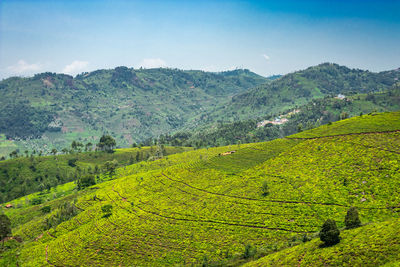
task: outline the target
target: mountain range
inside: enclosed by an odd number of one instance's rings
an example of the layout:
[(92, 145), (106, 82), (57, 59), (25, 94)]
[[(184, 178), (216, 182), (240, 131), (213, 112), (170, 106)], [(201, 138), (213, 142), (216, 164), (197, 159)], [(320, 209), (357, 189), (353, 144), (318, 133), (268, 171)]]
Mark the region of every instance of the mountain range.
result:
[(6, 156), (13, 150), (26, 151), (42, 151), (47, 154), (54, 148), (60, 151), (75, 141), (96, 143), (102, 134), (107, 133), (116, 138), (118, 146), (123, 147), (142, 142), (147, 139), (184, 131), (192, 133), (204, 128), (209, 129), (217, 123), (234, 123), (269, 118), (292, 109), (307, 105), (311, 100), (342, 95), (349, 96), (362, 93), (377, 93), (391, 89), (400, 77), (399, 69), (377, 73), (349, 68), (330, 63), (324, 63), (319, 65), (285, 75), (266, 78), (246, 70), (241, 69), (217, 73), (162, 68), (154, 69), (138, 69), (119, 67), (109, 70), (99, 70), (88, 73), (83, 73), (74, 77), (68, 75), (51, 73), (40, 73), (31, 78), (13, 77), (0, 81), (0, 91), (3, 96), (0, 100), (0, 156)]

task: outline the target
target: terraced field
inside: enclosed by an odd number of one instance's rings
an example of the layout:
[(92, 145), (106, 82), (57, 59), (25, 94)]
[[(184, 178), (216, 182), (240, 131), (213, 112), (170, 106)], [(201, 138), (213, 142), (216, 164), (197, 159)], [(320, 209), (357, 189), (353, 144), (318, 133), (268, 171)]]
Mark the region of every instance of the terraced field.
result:
[[(300, 243), (304, 236), (315, 237), (324, 221), (329, 218), (335, 219), (339, 227), (344, 227), (344, 218), (349, 207), (357, 206), (363, 224), (375, 223), (394, 230), (395, 224), (400, 218), (400, 201), (398, 197), (400, 188), (400, 136), (399, 113), (384, 113), (333, 123), (330, 127), (339, 131), (314, 130), (292, 138), (280, 139), (268, 142), (196, 150), (168, 156), (158, 160), (138, 163), (119, 169), (116, 174), (118, 178), (37, 206), (7, 212), (14, 221), (24, 214), (37, 214), (33, 219), (14, 224), (14, 236), (20, 236), (25, 242), (13, 250), (20, 255), (13, 260), (23, 266), (74, 266), (78, 265), (119, 266), (147, 266), (184, 265), (214, 263), (225, 265), (244, 263), (245, 245), (258, 248), (258, 256), (267, 255)], [(64, 202), (74, 203), (79, 211), (77, 215), (49, 229), (43, 227), (45, 220), (59, 212)], [(379, 265), (400, 259), (392, 254), (385, 260), (380, 260)], [(53, 210), (47, 214), (40, 214), (40, 208), (48, 204)], [(357, 122), (367, 126), (367, 133), (358, 131)], [(320, 241), (314, 240), (306, 245), (316, 250)], [(399, 244), (399, 239), (394, 237), (392, 242)], [(267, 257), (262, 264), (270, 264)], [(329, 264), (339, 264), (330, 260)]]

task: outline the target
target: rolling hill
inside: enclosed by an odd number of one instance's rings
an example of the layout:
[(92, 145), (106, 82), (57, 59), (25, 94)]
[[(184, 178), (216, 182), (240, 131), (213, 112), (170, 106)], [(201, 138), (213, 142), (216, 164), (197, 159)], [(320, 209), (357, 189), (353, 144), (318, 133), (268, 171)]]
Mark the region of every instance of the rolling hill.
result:
[(240, 120), (265, 116), (275, 114), (290, 109), (307, 104), (314, 99), (323, 98), (327, 96), (333, 97), (342, 94), (346, 96), (362, 93), (367, 93), (383, 91), (388, 89), (400, 79), (400, 69), (376, 73), (357, 69), (352, 69), (332, 63), (325, 63), (285, 75), (271, 83), (259, 85), (245, 92), (237, 94), (227, 103), (220, 106), (202, 117), (211, 121), (221, 120), (225, 121)]
[[(303, 252), (320, 249), (316, 237), (323, 222), (328, 218), (335, 219), (341, 229), (344, 225), (344, 218), (349, 207), (356, 207), (359, 211), (363, 227), (343, 233), (343, 242), (331, 249), (312, 253), (327, 258), (324, 262), (339, 265), (353, 255), (366, 254), (359, 259), (367, 263), (384, 264), (399, 261), (400, 250), (399, 246), (384, 246), (378, 249), (364, 250), (365, 246), (376, 247), (386, 241), (399, 244), (398, 233), (394, 234), (399, 216), (398, 188), (400, 188), (400, 112), (365, 115), (338, 122), (287, 138), (261, 143), (254, 143), (194, 150), (168, 156), (157, 160), (141, 162), (119, 168), (112, 179), (80, 191), (72, 190), (67, 194), (37, 205), (28, 202), (38, 194), (10, 201), (15, 208), (3, 209), (13, 222), (13, 238), (6, 241), (7, 250), (0, 255), (0, 264), (27, 266), (67, 265), (148, 266), (183, 265), (239, 265), (257, 257), (268, 256), (262, 259), (262, 264), (295, 262)], [(357, 242), (357, 247), (351, 247), (351, 252), (339, 254), (334, 251), (340, 251)], [(390, 256), (376, 258), (371, 251), (378, 251)], [(59, 191), (59, 187), (43, 193), (46, 197)], [(316, 260), (305, 254), (304, 264)], [(285, 260), (280, 256), (287, 252), (291, 256)], [(377, 238), (367, 237), (372, 230)], [(73, 183), (63, 185), (73, 189)], [(302, 245), (304, 239), (313, 241)]]
[(99, 70), (89, 73), (84, 73), (75, 77), (63, 74), (47, 73), (38, 74), (31, 78), (8, 78), (0, 82), (0, 133), (8, 139), (8, 144), (0, 139), (0, 156), (8, 155), (11, 150), (16, 148), (49, 152), (53, 147), (59, 150), (70, 145), (73, 140), (88, 142), (94, 142), (104, 133), (112, 134), (117, 140), (118, 145), (123, 147), (163, 133), (170, 132), (181, 127), (203, 110), (209, 110), (221, 102), (225, 102), (234, 95), (269, 80), (247, 70), (238, 70), (216, 73), (197, 71), (185, 71), (174, 69), (135, 69), (124, 67), (119, 67), (109, 70)]
[[(3, 96), (0, 100), (0, 156), (7, 156), (11, 151), (40, 150), (47, 154), (53, 148), (60, 150), (70, 145), (73, 140), (84, 142), (93, 142), (106, 132), (116, 137), (119, 147), (126, 147), (135, 142), (143, 142), (148, 138), (156, 138), (162, 135), (211, 129), (218, 123), (235, 123), (244, 121), (270, 117), (324, 98), (343, 94), (349, 99), (357, 94), (377, 94), (389, 90), (400, 77), (399, 69), (377, 73), (349, 68), (330, 63), (326, 63), (282, 76), (276, 76), (265, 78), (246, 70), (238, 70), (215, 73), (199, 71), (184, 71), (176, 69), (133, 69), (125, 67), (119, 67), (109, 70), (99, 70), (74, 77), (62, 74), (46, 73), (38, 74), (31, 78), (9, 78), (0, 82), (0, 91)], [(390, 111), (395, 109), (384, 109), (371, 98), (364, 102), (369, 105), (364, 108), (359, 100), (354, 110), (369, 110)], [(247, 138), (242, 141), (268, 140), (272, 138)], [(223, 145), (228, 143), (222, 140), (214, 143), (216, 145)], [(283, 135), (272, 135), (276, 138)], [(335, 110), (332, 114), (337, 117)], [(294, 133), (289, 131), (285, 134)]]
[(321, 125), (340, 120), (344, 118), (351, 117), (377, 112), (393, 111), (400, 110), (400, 83), (396, 83), (390, 88), (382, 92), (377, 92), (365, 94), (355, 94), (341, 98), (335, 97), (326, 97), (319, 99), (315, 99), (304, 105), (275, 114), (271, 116), (270, 115), (256, 119), (250, 119), (232, 122), (220, 123), (214, 123), (189, 131), (178, 132), (173, 135), (161, 135), (157, 141), (164, 144), (190, 146), (193, 147), (216, 146), (244, 143), (266, 141), (284, 137), (299, 132), (317, 127)]

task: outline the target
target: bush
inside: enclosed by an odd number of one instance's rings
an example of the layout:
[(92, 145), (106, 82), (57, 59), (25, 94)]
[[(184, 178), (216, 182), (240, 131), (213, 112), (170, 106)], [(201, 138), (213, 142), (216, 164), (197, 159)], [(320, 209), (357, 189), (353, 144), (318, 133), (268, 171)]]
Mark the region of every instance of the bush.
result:
[(243, 253), (243, 257), (244, 259), (248, 259), (252, 257), (256, 254), (257, 250), (256, 248), (249, 244), (248, 243), (245, 247), (245, 249)]
[(331, 219), (327, 219), (323, 225), (321, 230), (319, 234), (321, 242), (322, 240), (326, 246), (331, 246), (336, 244), (340, 242), (340, 232), (336, 225), (336, 223), (335, 221)]
[(70, 159), (68, 161), (68, 165), (71, 167), (76, 167), (76, 165), (77, 159), (75, 158)]
[(85, 175), (77, 180), (77, 184), (78, 190), (79, 190), (83, 189), (92, 185), (95, 185), (96, 183), (94, 175)]
[(68, 220), (77, 215), (79, 211), (78, 210), (74, 203), (68, 202), (63, 202), (59, 207), (57, 213), (48, 218), (46, 218), (44, 222), (44, 226), (45, 230), (49, 229), (58, 225), (63, 222)]
[(33, 198), (31, 201), (31, 204), (34, 205), (38, 205), (42, 203), (43, 202), (42, 198), (36, 197), (37, 198)]
[(264, 181), (261, 187), (262, 195), (262, 196), (266, 196), (269, 195), (269, 187), (267, 181)]
[(355, 207), (351, 207), (347, 212), (347, 214), (345, 218), (345, 221), (346, 229), (350, 229), (359, 227), (361, 224), (361, 220), (360, 222), (358, 211)]
[(10, 235), (11, 233), (11, 222), (9, 218), (4, 214), (0, 214), (0, 240), (3, 240), (3, 246), (4, 244), (4, 238)]
[(41, 208), (41, 212), (44, 214), (49, 213), (51, 210), (51, 206), (45, 206)]
[(103, 205), (101, 208), (101, 209), (104, 214), (102, 217), (105, 218), (107, 218), (111, 216), (112, 214), (112, 205), (110, 204), (106, 204), (108, 205)]

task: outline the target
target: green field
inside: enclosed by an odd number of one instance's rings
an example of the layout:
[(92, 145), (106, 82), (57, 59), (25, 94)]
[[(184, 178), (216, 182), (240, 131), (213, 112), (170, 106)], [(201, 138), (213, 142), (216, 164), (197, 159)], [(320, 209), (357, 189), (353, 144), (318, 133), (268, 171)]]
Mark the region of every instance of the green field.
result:
[[(235, 266), (263, 256), (256, 266), (289, 264), (318, 265), (342, 265), (349, 261), (354, 266), (386, 264), (400, 260), (398, 223), (400, 209), (398, 196), (400, 185), (400, 129), (398, 112), (357, 117), (287, 138), (261, 143), (254, 143), (195, 150), (167, 156), (156, 160), (140, 162), (119, 168), (114, 178), (81, 191), (56, 188), (53, 192), (64, 191), (64, 195), (38, 205), (19, 204), (22, 200), (11, 201), (15, 207), (4, 211), (13, 221), (13, 235), (21, 238), (23, 242), (6, 241), (10, 248), (0, 258), (0, 265), (39, 266), (55, 265), (60, 266), (129, 266), (204, 265)], [(319, 248), (320, 241), (317, 236), (321, 226), (327, 218), (335, 219), (339, 228), (343, 228), (346, 211), (353, 206), (358, 208), (363, 226), (354, 230), (342, 231), (342, 242), (331, 248)], [(61, 214), (64, 206), (75, 205), (77, 210), (72, 216), (49, 227), (47, 222)], [(255, 252), (246, 258), (245, 247), (250, 245)], [(52, 210), (48, 214), (40, 211), (45, 206), (50, 206)], [(375, 252), (383, 253), (388, 257), (374, 257)], [(303, 244), (304, 236), (311, 238), (311, 242)], [(299, 262), (299, 256), (304, 256), (303, 262)], [(230, 150), (235, 153), (222, 155)]]

